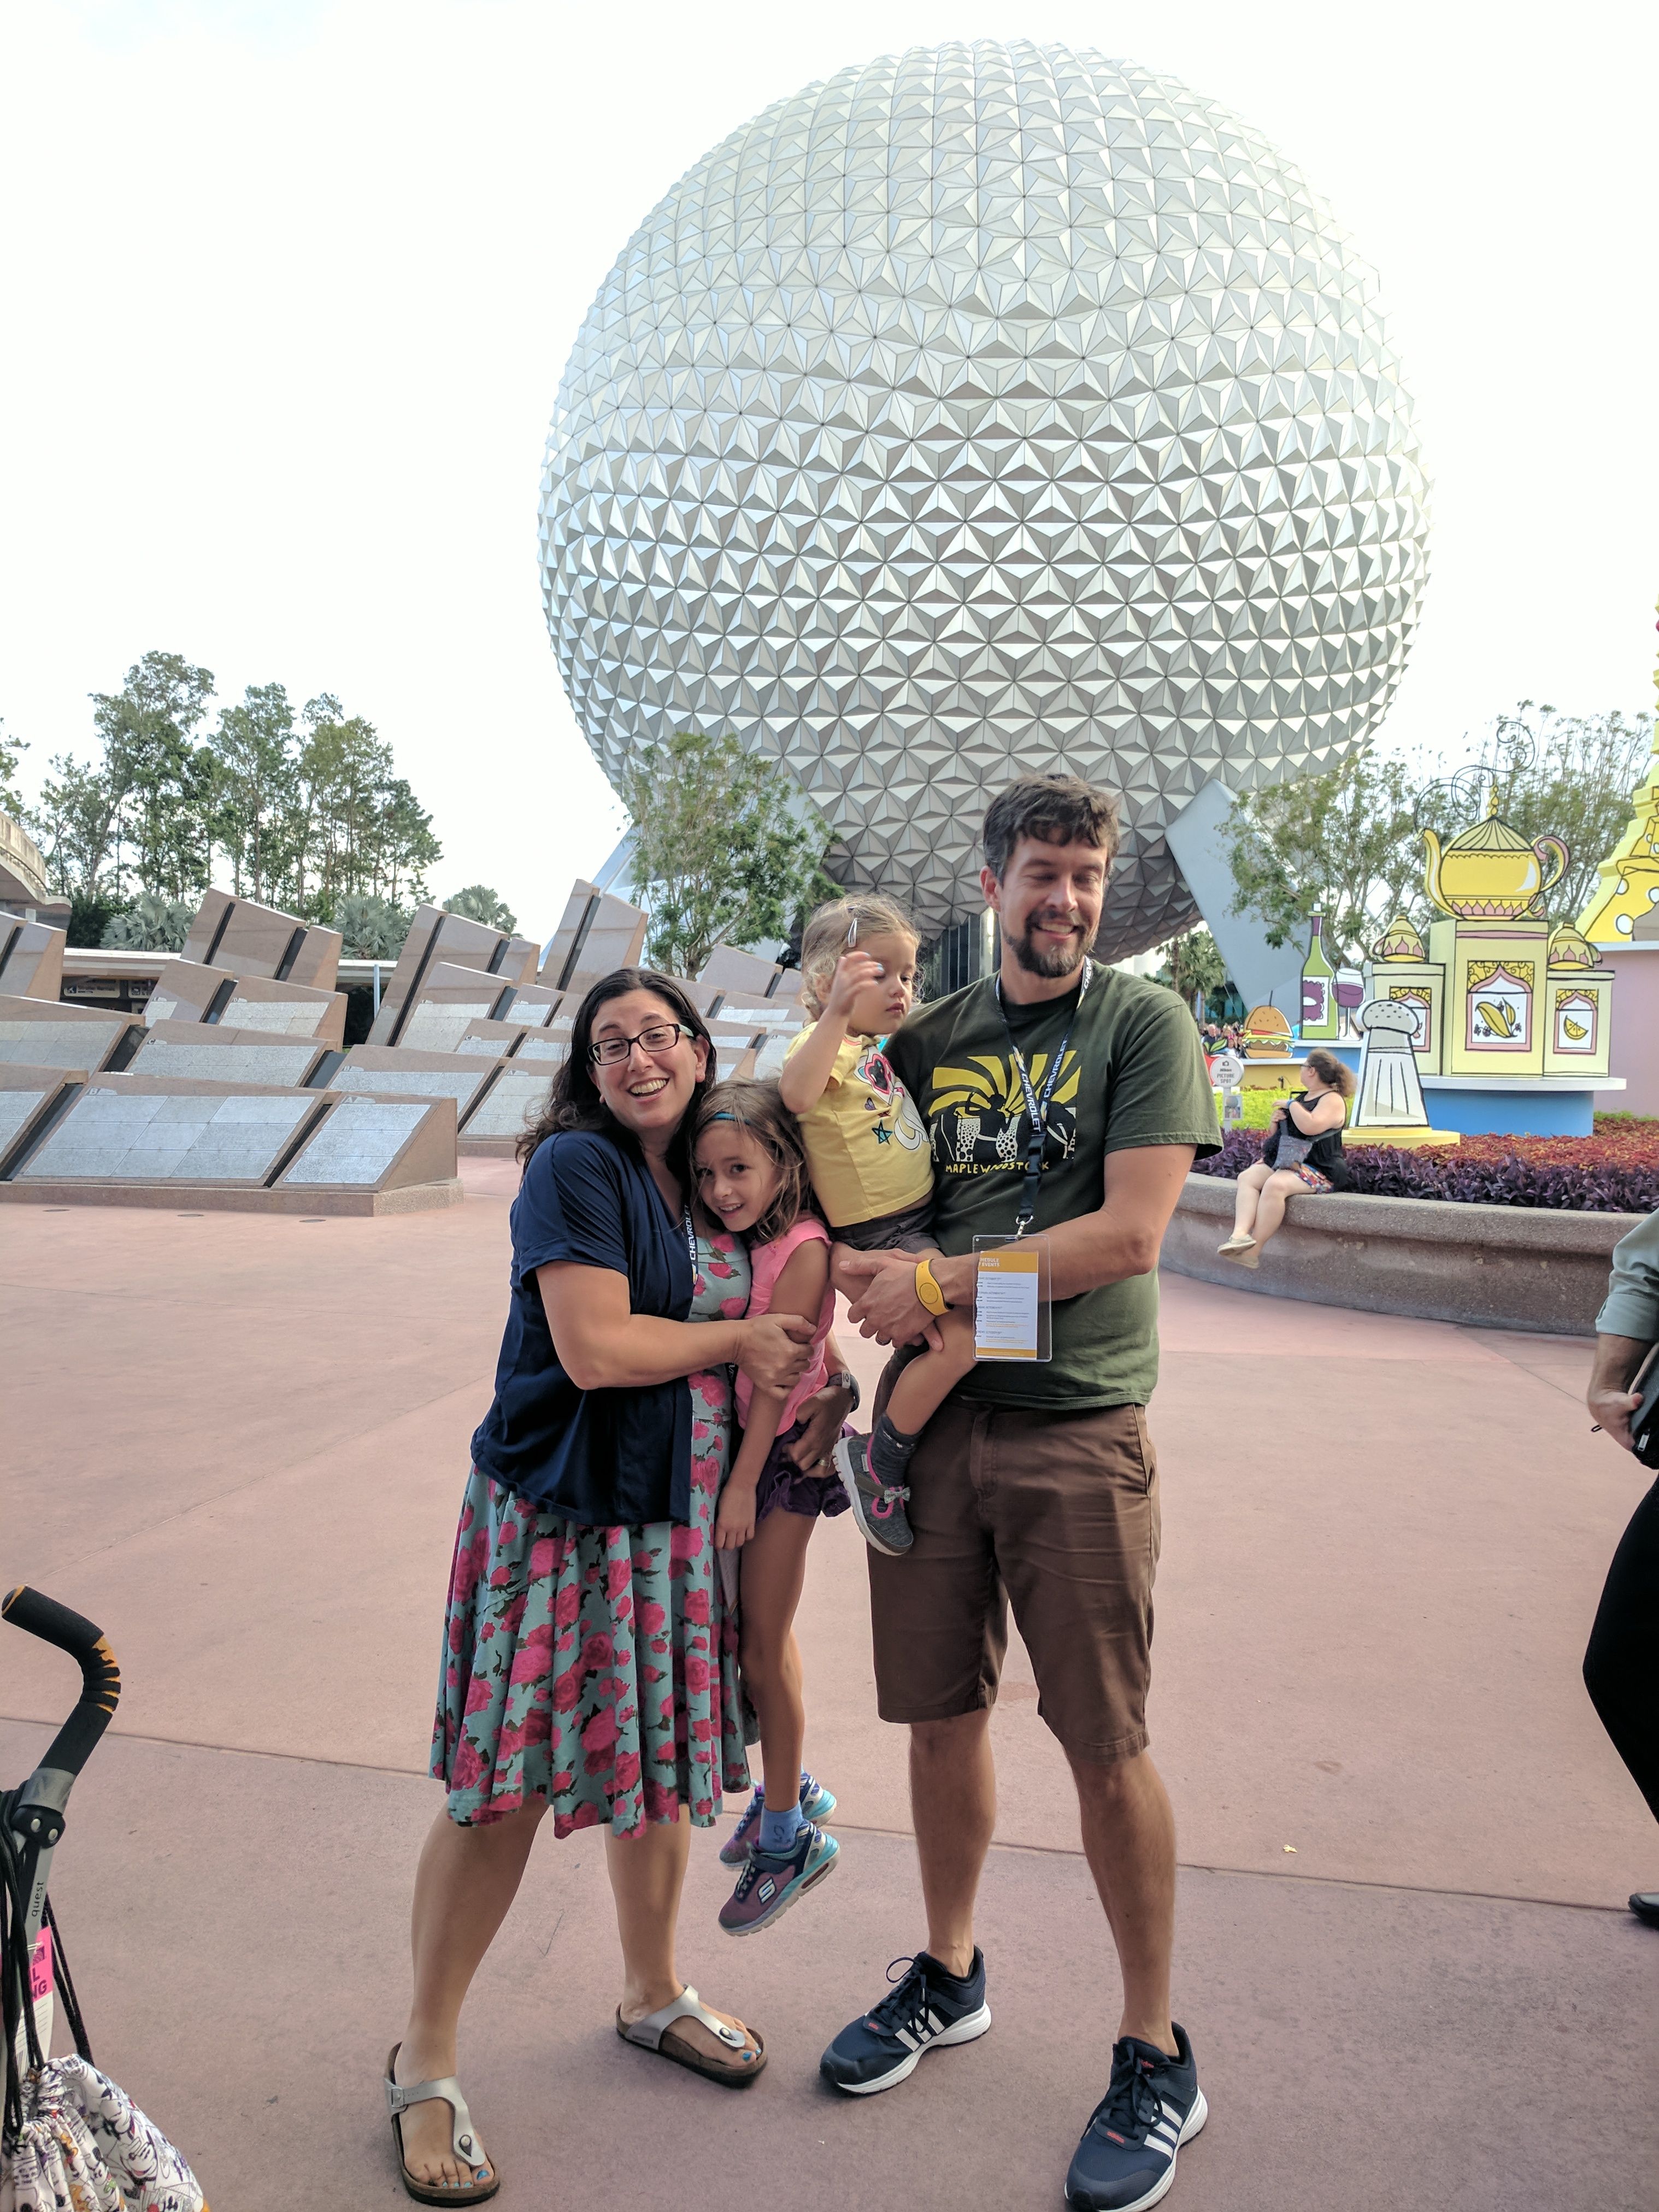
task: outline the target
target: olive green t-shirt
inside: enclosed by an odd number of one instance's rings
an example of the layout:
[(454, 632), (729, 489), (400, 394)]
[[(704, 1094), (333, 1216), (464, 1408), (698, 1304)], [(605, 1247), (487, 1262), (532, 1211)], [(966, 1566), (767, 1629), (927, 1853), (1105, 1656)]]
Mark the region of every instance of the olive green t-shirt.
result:
[[(1030, 1006), (1007, 1005), (1007, 1018), (1040, 1100), (1053, 1054), (1071, 1031), (1052, 1099), (1034, 1225), (1039, 1231), (1099, 1210), (1107, 1152), (1156, 1146), (1191, 1146), (1200, 1157), (1220, 1148), (1213, 1097), (1196, 1027), (1185, 1004), (1165, 987), (1096, 963), (1086, 992)], [(935, 1178), (933, 1233), (947, 1256), (969, 1252), (975, 1236), (1013, 1234), (1031, 1121), (991, 980), (987, 979), (915, 1012), (888, 1041), (887, 1055), (928, 1127)], [(975, 1402), (1072, 1410), (1147, 1402), (1158, 1380), (1158, 1279), (1155, 1271), (1057, 1302), (1052, 1310), (1052, 1359), (1045, 1364), (981, 1361), (957, 1394)]]

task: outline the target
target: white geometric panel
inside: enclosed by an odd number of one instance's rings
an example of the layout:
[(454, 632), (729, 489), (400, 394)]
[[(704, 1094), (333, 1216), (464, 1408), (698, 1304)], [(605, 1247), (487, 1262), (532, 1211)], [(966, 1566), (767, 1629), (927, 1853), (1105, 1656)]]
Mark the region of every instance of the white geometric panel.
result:
[(301, 1148), (281, 1180), (286, 1185), (344, 1185), (375, 1183), (386, 1173), (431, 1108), (426, 1102), (396, 1103), (383, 1099), (352, 1098), (343, 1102)]
[(485, 1137), (509, 1138), (515, 1141), (524, 1134), (527, 1123), (540, 1115), (547, 1104), (553, 1072), (544, 1066), (538, 1069), (521, 1067), (517, 1059), (509, 1063), (495, 1085), (464, 1124), (463, 1133), (468, 1139)]
[(1144, 950), (1196, 918), (1163, 828), (1214, 774), (1237, 790), (1330, 767), (1376, 727), (1401, 675), (1425, 573), (1425, 481), (1373, 277), (1301, 176), (1257, 131), (1174, 80), (1086, 50), (986, 41), (913, 50), (848, 70), (765, 111), (689, 171), (629, 240), (587, 315), (562, 380), (543, 476), (541, 540), (546, 617), (575, 715), (613, 780), (634, 749), (685, 729), (726, 732), (787, 763), (836, 832), (836, 873), (907, 897), (929, 934), (979, 908), (977, 836), (987, 799), (1017, 773), (1064, 768), (1118, 790), (1127, 830), (1098, 943), (1108, 958)]
[(318, 1110), (316, 1093), (255, 1095), (142, 1093), (94, 1086), (82, 1091), (20, 1171), (19, 1181), (67, 1180), (259, 1182), (306, 1120)]
[(400, 1034), (399, 1043), (403, 1048), (432, 1052), (451, 1052), (461, 1049), (500, 1056), (510, 1040), (489, 1041), (473, 1040), (463, 1046), (464, 1034), (474, 1022), (489, 1018), (489, 1008), (501, 995), (499, 986), (491, 997), (471, 1005), (422, 1004), (416, 1008)]

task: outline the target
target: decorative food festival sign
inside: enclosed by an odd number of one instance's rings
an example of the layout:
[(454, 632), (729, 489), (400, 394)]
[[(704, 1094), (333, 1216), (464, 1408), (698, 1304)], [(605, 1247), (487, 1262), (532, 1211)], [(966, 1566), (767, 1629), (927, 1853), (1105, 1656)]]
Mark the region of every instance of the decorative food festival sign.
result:
[[(1643, 780), (1632, 795), (1632, 813), (1613, 851), (1599, 864), (1596, 881), (1578, 921), (1578, 931), (1589, 943), (1605, 945), (1659, 940), (1659, 721), (1655, 721), (1653, 750)], [(1653, 681), (1659, 687), (1658, 670)]]
[(1366, 977), (1372, 1000), (1395, 1002), (1411, 1015), (1411, 1041), (1419, 1073), (1469, 1077), (1607, 1076), (1612, 971), (1601, 968), (1581, 931), (1565, 924), (1553, 928), (1543, 902), (1567, 871), (1569, 850), (1558, 836), (1542, 836), (1529, 843), (1501, 817), (1496, 773), (1485, 768), (1465, 772), (1438, 788), (1457, 802), (1483, 792), (1485, 803), (1480, 817), (1443, 846), (1437, 830), (1425, 826), (1425, 893), (1442, 917), (1431, 924), (1427, 949), (1405, 915), (1397, 915), (1374, 947)]

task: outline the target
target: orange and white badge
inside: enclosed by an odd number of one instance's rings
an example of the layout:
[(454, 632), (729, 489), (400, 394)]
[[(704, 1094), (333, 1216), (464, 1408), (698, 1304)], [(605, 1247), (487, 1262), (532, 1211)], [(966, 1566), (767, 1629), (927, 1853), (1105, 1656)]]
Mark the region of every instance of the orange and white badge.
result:
[(975, 1356), (981, 1360), (1046, 1360), (1049, 1356), (1048, 1240), (1037, 1234), (1014, 1240), (977, 1239), (975, 1301)]

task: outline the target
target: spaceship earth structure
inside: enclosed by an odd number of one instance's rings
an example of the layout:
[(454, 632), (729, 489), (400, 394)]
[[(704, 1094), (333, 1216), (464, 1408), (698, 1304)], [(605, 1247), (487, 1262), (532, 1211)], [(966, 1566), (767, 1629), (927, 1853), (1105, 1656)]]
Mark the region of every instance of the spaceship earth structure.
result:
[(612, 778), (636, 748), (688, 729), (728, 732), (785, 764), (835, 830), (834, 872), (908, 897), (929, 934), (979, 908), (977, 831), (988, 797), (1015, 774), (1064, 768), (1121, 792), (1126, 832), (1097, 948), (1109, 959), (1151, 946), (1197, 918), (1164, 830), (1212, 776), (1237, 791), (1332, 766), (1376, 729), (1401, 676), (1425, 571), (1425, 489), (1407, 395), (1366, 267), (1300, 175), (1256, 131), (1173, 79), (1084, 50), (979, 41), (911, 51), (846, 70), (769, 108), (694, 166), (629, 240), (585, 319), (562, 382), (544, 471), (540, 542), (547, 618), (576, 719)]

